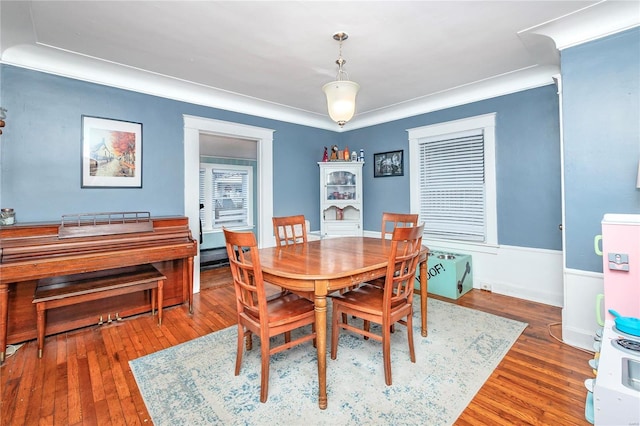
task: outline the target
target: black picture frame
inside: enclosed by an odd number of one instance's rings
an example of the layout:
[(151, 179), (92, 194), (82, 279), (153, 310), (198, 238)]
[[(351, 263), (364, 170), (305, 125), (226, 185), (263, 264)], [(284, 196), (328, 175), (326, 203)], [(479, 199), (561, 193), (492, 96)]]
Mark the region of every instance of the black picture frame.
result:
[(82, 115), (81, 164), (81, 188), (142, 188), (142, 123), (84, 115)]
[(392, 151), (380, 153), (374, 153), (374, 159), (373, 163), (374, 171), (374, 178), (382, 177), (404, 176), (404, 169), (403, 150), (398, 150), (396, 151)]

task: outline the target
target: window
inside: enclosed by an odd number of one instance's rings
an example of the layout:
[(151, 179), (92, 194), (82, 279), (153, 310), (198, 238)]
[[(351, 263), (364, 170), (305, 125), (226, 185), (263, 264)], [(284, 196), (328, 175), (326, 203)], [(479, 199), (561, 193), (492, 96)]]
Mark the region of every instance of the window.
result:
[(420, 213), (420, 220), (425, 222), (425, 238), (437, 240), (452, 240), (460, 242), (497, 245), (495, 179), (495, 113), (482, 116), (433, 125), (409, 130), (411, 173), (411, 210)]
[(253, 227), (253, 190), (252, 186), (253, 178), (253, 169), (249, 166), (200, 163), (200, 203), (205, 206), (200, 210), (200, 219), (202, 223), (203, 231), (221, 230), (223, 226), (228, 228), (247, 227)]

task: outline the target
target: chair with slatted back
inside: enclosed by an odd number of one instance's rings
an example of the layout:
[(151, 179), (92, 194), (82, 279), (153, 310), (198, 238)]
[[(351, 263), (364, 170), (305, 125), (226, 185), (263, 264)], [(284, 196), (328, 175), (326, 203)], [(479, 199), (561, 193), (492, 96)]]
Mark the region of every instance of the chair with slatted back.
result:
[[(381, 237), (383, 239), (391, 238), (391, 236), (396, 227), (410, 227), (418, 225), (418, 214), (393, 213), (383, 212), (382, 218)], [(385, 280), (383, 277), (370, 282), (369, 284), (384, 287)]]
[(304, 215), (293, 215), (295, 216), (277, 217), (273, 217), (272, 220), (276, 242), (278, 246), (286, 245), (305, 244), (307, 243), (307, 232), (305, 219)]
[(393, 232), (396, 227), (404, 227), (417, 226), (418, 222), (418, 214), (392, 213), (387, 212), (383, 212), (382, 218), (381, 235), (381, 239), (390, 238)]
[[(418, 225), (418, 214), (382, 212), (381, 238), (384, 239), (391, 238), (391, 236), (396, 227), (410, 227)], [(385, 282), (385, 278), (378, 278), (369, 282), (369, 284), (383, 288)], [(365, 330), (369, 331), (369, 323), (365, 320), (364, 325)], [(392, 324), (391, 331), (394, 332), (394, 328)]]
[[(415, 357), (412, 320), (413, 308), (414, 281), (421, 247), (424, 225), (410, 227), (396, 227), (392, 235), (384, 288), (367, 284), (361, 286), (357, 289), (332, 297), (332, 319), (331, 358), (336, 360), (339, 333), (342, 328), (382, 342), (385, 382), (388, 386), (392, 384), (390, 353), (390, 333), (391, 325), (398, 323), (406, 325), (408, 333), (408, 340), (411, 362), (415, 364)], [(380, 325), (380, 334), (355, 327), (342, 320), (344, 314), (354, 316)]]
[[(272, 217), (273, 229), (277, 246), (287, 246), (307, 243), (307, 232), (306, 221), (304, 215), (292, 215), (294, 216), (276, 217)], [(296, 293), (302, 296), (311, 299), (312, 297), (311, 293)], [(282, 289), (283, 294), (289, 291)]]
[[(238, 332), (235, 376), (239, 375), (242, 361), (243, 343), (246, 338), (247, 351), (251, 349), (252, 334), (259, 336), (261, 344), (261, 381), (260, 402), (266, 402), (268, 394), (270, 356), (307, 341), (316, 340), (315, 325), (314, 303), (293, 293), (281, 293), (273, 297), (267, 298), (255, 235), (251, 232), (235, 232), (223, 228), (236, 296)], [(286, 338), (284, 344), (271, 347), (270, 338), (281, 334), (285, 335), (298, 328), (302, 328), (303, 333), (293, 340)], [(309, 326), (308, 330), (302, 327)]]

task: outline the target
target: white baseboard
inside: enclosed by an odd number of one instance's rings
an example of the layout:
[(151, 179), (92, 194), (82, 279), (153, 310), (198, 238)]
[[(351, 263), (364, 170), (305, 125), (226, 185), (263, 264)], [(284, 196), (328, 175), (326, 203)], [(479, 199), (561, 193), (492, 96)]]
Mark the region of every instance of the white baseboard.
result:
[(563, 306), (563, 280), (562, 272), (563, 268), (561, 251), (528, 248), (502, 245), (487, 251), (471, 246), (466, 248), (457, 243), (455, 248), (440, 246), (431, 249), (472, 255), (474, 288), (483, 289), (489, 289), (493, 292), (536, 302), (557, 306)]
[[(595, 331), (599, 326), (596, 319), (596, 296), (603, 292), (603, 273), (567, 269), (563, 271), (563, 260), (562, 251), (546, 250), (503, 245), (485, 250), (471, 245), (467, 247), (459, 243), (450, 246), (430, 244), (428, 241), (424, 243), (433, 250), (472, 254), (474, 288), (483, 289), (489, 288), (493, 292), (549, 305), (562, 307), (562, 334), (564, 343), (592, 351)], [(380, 232), (365, 231), (365, 236), (380, 238)]]
[(596, 296), (603, 292), (603, 274), (594, 272), (571, 269), (566, 269), (564, 274), (565, 290), (565, 301), (562, 313), (562, 328), (563, 340), (567, 343), (588, 350), (593, 351), (594, 336), (596, 329), (600, 327), (597, 322), (596, 313)]
[[(436, 242), (423, 240), (423, 244), (435, 251), (444, 251), (472, 255), (473, 273), (473, 287), (479, 289), (489, 289), (493, 292), (549, 305), (561, 307), (564, 303), (563, 280), (563, 262), (562, 251), (511, 246), (484, 247), (471, 244), (467, 245), (458, 242), (447, 245), (440, 241)], [(380, 232), (364, 231), (364, 236), (380, 238)]]

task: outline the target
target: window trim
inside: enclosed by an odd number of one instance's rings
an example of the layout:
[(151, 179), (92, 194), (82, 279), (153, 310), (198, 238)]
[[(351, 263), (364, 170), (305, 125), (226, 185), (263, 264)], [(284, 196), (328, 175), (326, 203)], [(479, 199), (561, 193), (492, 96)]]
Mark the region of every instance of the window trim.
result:
[(483, 129), (484, 135), (485, 188), (485, 208), (486, 242), (474, 242), (432, 239), (432, 241), (448, 244), (453, 243), (474, 246), (482, 246), (497, 247), (497, 204), (496, 181), (495, 144), (495, 122), (496, 112), (483, 115), (414, 128), (407, 129), (409, 142), (410, 184), (410, 211), (420, 213), (420, 180), (419, 147), (421, 139), (451, 134), (476, 129)]

